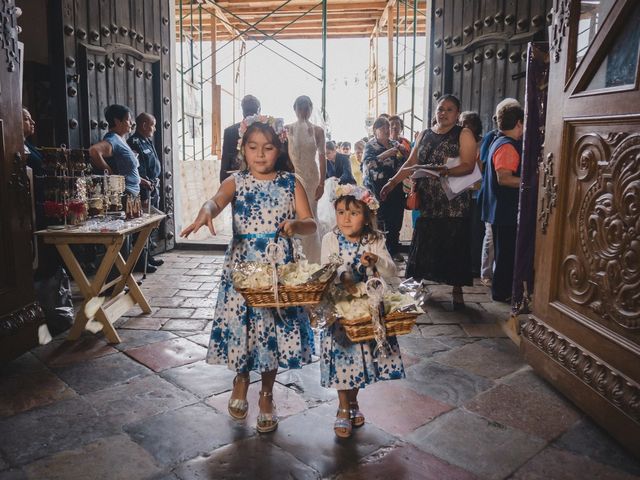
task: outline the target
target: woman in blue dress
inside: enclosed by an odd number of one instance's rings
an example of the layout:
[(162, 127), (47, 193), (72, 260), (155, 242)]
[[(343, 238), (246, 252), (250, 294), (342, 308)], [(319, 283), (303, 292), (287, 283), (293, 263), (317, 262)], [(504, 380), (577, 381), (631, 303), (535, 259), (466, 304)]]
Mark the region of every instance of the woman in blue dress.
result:
[[(280, 317), (275, 309), (247, 307), (243, 297), (234, 288), (231, 277), (234, 267), (238, 262), (253, 261), (268, 263), (267, 245), (275, 239), (277, 229), (283, 237), (312, 234), (317, 230), (304, 188), (292, 173), (282, 138), (282, 122), (271, 117), (257, 115), (245, 118), (240, 128), (242, 138), (240, 152), (247, 167), (226, 179), (216, 194), (203, 205), (195, 221), (180, 233), (184, 237), (206, 225), (214, 236), (213, 219), (231, 202), (233, 211), (233, 239), (226, 253), (223, 273), (212, 328), (207, 360), (211, 364), (225, 364), (236, 373), (228, 406), (229, 414), (236, 419), (245, 419), (248, 411), (247, 393), (249, 382), (249, 371), (254, 370), (261, 374), (262, 384), (259, 401), (260, 413), (257, 420), (257, 429), (261, 434), (277, 429), (278, 419), (272, 397), (272, 391), (278, 367), (289, 368), (301, 368), (304, 363), (310, 362), (313, 351), (313, 336), (308, 317), (301, 308), (282, 308)], [(284, 240), (279, 240), (286, 252), (286, 261), (292, 261)]]

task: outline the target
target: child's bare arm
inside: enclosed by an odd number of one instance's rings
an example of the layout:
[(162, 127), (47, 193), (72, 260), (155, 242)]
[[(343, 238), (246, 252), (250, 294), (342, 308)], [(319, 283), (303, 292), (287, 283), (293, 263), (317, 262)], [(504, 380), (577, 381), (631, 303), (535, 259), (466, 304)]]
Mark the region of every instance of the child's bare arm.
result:
[(315, 232), (317, 228), (308, 200), (305, 190), (301, 183), (296, 179), (295, 192), (295, 206), (296, 220), (286, 220), (281, 223), (279, 227), (283, 235), (289, 237), (296, 234), (305, 235), (309, 235)]
[(212, 220), (231, 202), (235, 193), (235, 181), (233, 177), (227, 177), (223, 182), (214, 196), (203, 204), (195, 220), (180, 233), (180, 237), (186, 237), (192, 233), (196, 233), (202, 226), (206, 225), (209, 229), (212, 235), (216, 235)]

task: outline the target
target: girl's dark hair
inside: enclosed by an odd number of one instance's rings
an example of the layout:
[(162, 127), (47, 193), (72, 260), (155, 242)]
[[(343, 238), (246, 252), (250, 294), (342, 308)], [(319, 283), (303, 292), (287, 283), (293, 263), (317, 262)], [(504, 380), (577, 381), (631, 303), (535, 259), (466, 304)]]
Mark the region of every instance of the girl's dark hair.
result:
[(401, 127), (402, 130), (404, 127), (404, 123), (401, 117), (397, 115), (394, 115), (389, 118), (389, 122), (398, 121)]
[(106, 120), (110, 129), (115, 126), (115, 119), (123, 121), (126, 116), (130, 115), (133, 120), (133, 116), (131, 110), (127, 107), (123, 105), (116, 104), (112, 104), (105, 108), (104, 113)]
[(456, 106), (458, 111), (461, 111), (461, 103), (459, 99), (454, 95), (450, 94), (446, 94), (437, 99), (437, 104), (439, 104), (443, 101), (449, 101), (455, 104)]
[(288, 147), (287, 142), (283, 143), (270, 125), (256, 121), (250, 125), (244, 133), (241, 143), (241, 149), (239, 154), (242, 161), (242, 169), (247, 171), (248, 167), (242, 153), (248, 140), (253, 133), (257, 131), (261, 132), (278, 151), (279, 152), (275, 166), (275, 170), (278, 171), (294, 172), (294, 168), (288, 154)]
[(480, 140), (482, 137), (482, 133), (483, 129), (482, 122), (478, 113), (474, 111), (465, 111), (460, 114), (459, 122), (464, 128), (469, 128), (476, 138), (476, 140)]
[(379, 128), (381, 128), (385, 126), (390, 126), (390, 123), (388, 119), (383, 116), (381, 116), (377, 118), (373, 124), (373, 127), (372, 127), (374, 131)]
[[(345, 201), (345, 208), (349, 208), (353, 205), (362, 209), (365, 220), (365, 224), (363, 229), (362, 242), (364, 244), (370, 243), (384, 237), (383, 233), (378, 230), (377, 225), (377, 215), (363, 202), (350, 195), (346, 195), (338, 198), (334, 201), (334, 208), (337, 209), (339, 203)], [(340, 229), (336, 226), (334, 230), (337, 233)]]

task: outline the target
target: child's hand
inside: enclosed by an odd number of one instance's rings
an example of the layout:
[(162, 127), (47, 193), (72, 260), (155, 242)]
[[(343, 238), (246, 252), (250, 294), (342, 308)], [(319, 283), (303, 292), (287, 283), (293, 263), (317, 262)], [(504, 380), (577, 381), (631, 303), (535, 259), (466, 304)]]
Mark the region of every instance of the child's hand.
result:
[(188, 235), (192, 233), (196, 233), (202, 226), (206, 225), (210, 231), (212, 235), (216, 236), (216, 233), (213, 224), (213, 216), (209, 208), (203, 206), (200, 210), (197, 217), (194, 222), (182, 230), (180, 234), (181, 237), (188, 237)]
[(378, 260), (379, 257), (377, 255), (370, 252), (364, 252), (361, 257), (361, 264), (366, 267), (370, 267), (376, 264)]
[(297, 225), (296, 220), (285, 220), (277, 227), (280, 231), (280, 235), (283, 237), (293, 237), (297, 232)]
[(352, 276), (346, 272), (343, 272), (340, 276), (340, 280), (342, 283), (344, 288), (349, 294), (354, 295), (358, 293), (358, 288), (357, 290), (356, 284)]

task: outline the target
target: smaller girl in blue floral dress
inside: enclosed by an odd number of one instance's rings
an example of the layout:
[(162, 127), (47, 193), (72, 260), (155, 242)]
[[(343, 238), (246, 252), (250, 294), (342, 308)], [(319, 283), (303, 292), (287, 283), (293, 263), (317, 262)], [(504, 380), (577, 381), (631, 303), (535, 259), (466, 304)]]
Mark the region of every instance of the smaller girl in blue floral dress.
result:
[[(255, 115), (244, 120), (240, 128), (242, 138), (240, 151), (247, 167), (224, 180), (217, 193), (203, 205), (195, 221), (180, 233), (184, 237), (206, 225), (214, 236), (213, 219), (231, 202), (233, 211), (233, 238), (226, 253), (223, 272), (213, 322), (207, 359), (208, 363), (225, 364), (236, 373), (227, 412), (235, 419), (245, 419), (248, 411), (247, 394), (250, 370), (258, 371), (262, 378), (257, 429), (260, 433), (272, 432), (277, 428), (278, 420), (272, 398), (272, 391), (278, 367), (301, 368), (304, 363), (310, 363), (313, 350), (313, 336), (308, 317), (301, 308), (281, 308), (281, 317), (272, 308), (253, 308), (246, 305), (244, 299), (234, 288), (230, 274), (237, 262), (252, 261), (268, 263), (266, 251), (269, 243), (274, 240), (276, 231), (280, 230), (280, 236), (307, 235), (316, 232), (316, 227), (304, 188), (294, 175), (280, 134), (283, 124), (280, 119)], [(284, 261), (292, 261), (290, 251)]]
[[(338, 389), (339, 406), (334, 427), (335, 434), (341, 438), (349, 438), (353, 427), (364, 426), (365, 418), (359, 408), (357, 397), (359, 389), (379, 380), (399, 379), (404, 377), (404, 369), (396, 337), (387, 338), (390, 348), (385, 357), (377, 352), (375, 341), (352, 343), (338, 321), (321, 332), (321, 386)], [(338, 255), (343, 264), (338, 270), (338, 280), (347, 291), (353, 290), (355, 283), (366, 280), (366, 268), (375, 266), (383, 279), (390, 284), (397, 282), (395, 265), (385, 245), (384, 236), (376, 229), (376, 213), (378, 206), (376, 199), (368, 189), (351, 185), (340, 185), (336, 190), (335, 206), (337, 227), (323, 237), (321, 252), (322, 263), (327, 263), (331, 255)]]

